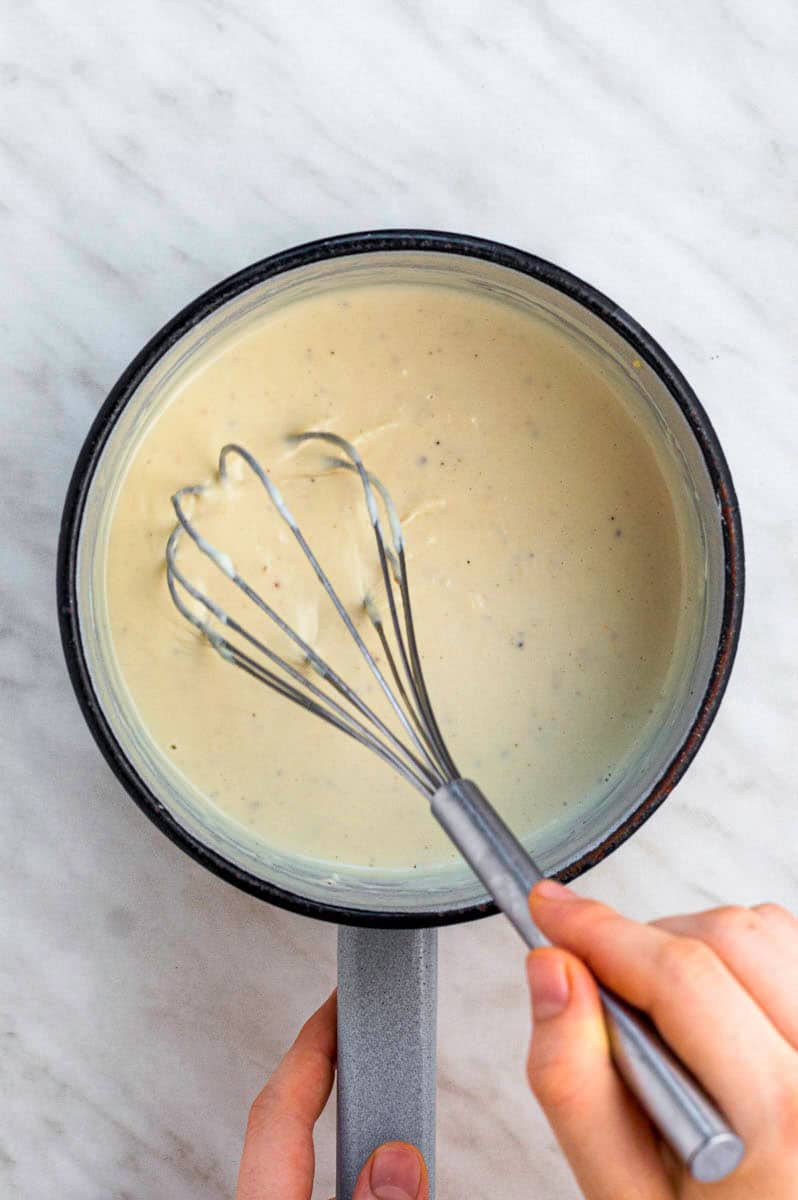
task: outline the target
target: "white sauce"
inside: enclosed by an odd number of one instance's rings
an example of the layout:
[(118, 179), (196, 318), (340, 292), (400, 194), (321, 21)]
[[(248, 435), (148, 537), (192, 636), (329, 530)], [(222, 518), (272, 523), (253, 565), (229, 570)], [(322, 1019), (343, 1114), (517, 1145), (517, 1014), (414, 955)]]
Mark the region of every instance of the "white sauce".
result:
[[(220, 813), (272, 847), (338, 864), (404, 867), (450, 861), (455, 855), (421, 797), (376, 757), (227, 664), (173, 607), (166, 585), (163, 551), (175, 520), (169, 497), (181, 486), (214, 481), (220, 447), (232, 441), (248, 449), (268, 472), (371, 648), (379, 650), (364, 606), (367, 595), (386, 613), (362, 483), (355, 471), (329, 471), (329, 443), (290, 444), (286, 435), (309, 429), (330, 430), (354, 441), (366, 464), (390, 489), (402, 521), (419, 642), (432, 701), (450, 750), (464, 774), (475, 779), (519, 834), (561, 819), (602, 792), (658, 716), (674, 654), (694, 619), (697, 596), (685, 565), (673, 499), (675, 471), (651, 446), (631, 393), (606, 377), (570, 341), (528, 313), (471, 293), (426, 284), (350, 288), (293, 303), (229, 339), (217, 356), (180, 383), (169, 406), (142, 439), (121, 488), (111, 526), (107, 568), (108, 603), (115, 654), (140, 719), (157, 745)], [(217, 566), (182, 538), (178, 564), (192, 582), (301, 670), (311, 670), (303, 656), (228, 580), (234, 568), (383, 716), (388, 710), (373, 679), (287, 528), (248, 467), (231, 455), (228, 484), (186, 499), (186, 512), (217, 554)]]

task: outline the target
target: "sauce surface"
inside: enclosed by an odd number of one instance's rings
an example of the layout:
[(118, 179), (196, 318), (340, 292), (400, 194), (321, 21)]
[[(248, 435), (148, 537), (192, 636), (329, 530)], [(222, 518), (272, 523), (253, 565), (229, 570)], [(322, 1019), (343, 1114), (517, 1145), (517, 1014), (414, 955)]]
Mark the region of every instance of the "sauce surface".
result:
[[(357, 286), (295, 301), (228, 338), (216, 356), (185, 377), (134, 453), (113, 513), (107, 556), (107, 594), (113, 646), (129, 695), (149, 736), (214, 809), (271, 847), (332, 863), (402, 869), (454, 860), (455, 854), (419, 795), (369, 752), (223, 661), (174, 609), (165, 581), (164, 550), (175, 520), (169, 496), (183, 485), (215, 481), (219, 449), (230, 440), (246, 446), (270, 473), (371, 647), (375, 643), (362, 603), (368, 590), (380, 598), (379, 567), (358, 479), (325, 463), (325, 447), (289, 445), (285, 435), (307, 429), (331, 430), (351, 440), (392, 493), (404, 526), (414, 616), (428, 687), (444, 737), (463, 775), (475, 779), (519, 835), (571, 817), (602, 794), (658, 716), (674, 654), (693, 607), (668, 474), (635, 411), (631, 388), (605, 375), (569, 338), (529, 312), (471, 292), (421, 284)], [(212, 487), (192, 505), (192, 518), (203, 535), (231, 557), (240, 573), (382, 714), (378, 688), (292, 539), (251, 474)], [(179, 563), (190, 579), (304, 671), (302, 659), (209, 562), (183, 541)]]

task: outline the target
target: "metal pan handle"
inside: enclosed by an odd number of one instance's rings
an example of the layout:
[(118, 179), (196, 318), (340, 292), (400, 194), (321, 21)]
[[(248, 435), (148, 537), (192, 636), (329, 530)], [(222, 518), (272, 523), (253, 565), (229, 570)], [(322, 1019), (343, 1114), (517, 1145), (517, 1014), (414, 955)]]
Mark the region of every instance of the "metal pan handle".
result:
[(399, 1140), (414, 1144), (425, 1156), (430, 1184), (430, 1200), (434, 1200), (436, 1032), (437, 995), (437, 929), (392, 930), (369, 928), (339, 927), (338, 942), (337, 1200), (350, 1200), (357, 1177), (371, 1152), (384, 1141)]

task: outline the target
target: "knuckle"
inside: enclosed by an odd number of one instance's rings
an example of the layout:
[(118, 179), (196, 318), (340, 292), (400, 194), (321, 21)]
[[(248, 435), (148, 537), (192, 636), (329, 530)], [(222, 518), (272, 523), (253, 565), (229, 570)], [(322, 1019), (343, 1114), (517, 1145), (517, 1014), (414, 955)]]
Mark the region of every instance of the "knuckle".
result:
[(768, 922), (794, 925), (797, 923), (794, 915), (785, 907), (780, 904), (768, 901), (755, 905), (752, 911), (756, 913), (759, 917)]
[(724, 939), (730, 935), (736, 937), (742, 934), (753, 932), (759, 929), (760, 920), (757, 914), (751, 909), (737, 905), (728, 905), (710, 911), (705, 916), (707, 932), (710, 937), (715, 936)]
[(717, 959), (708, 944), (698, 938), (677, 936), (668, 938), (663, 943), (659, 954), (660, 966), (663, 976), (671, 982), (681, 983), (703, 977), (714, 970)]
[(265, 1120), (264, 1107), (260, 1100), (255, 1100), (250, 1107), (248, 1115), (246, 1128), (248, 1133), (258, 1133), (263, 1126)]
[(544, 1055), (536, 1053), (534, 1045), (528, 1057), (527, 1072), (529, 1084), (533, 1094), (547, 1113), (556, 1115), (566, 1113), (577, 1105), (584, 1090), (576, 1074), (570, 1070), (566, 1061), (558, 1055)]
[(272, 1111), (271, 1097), (265, 1088), (253, 1101), (249, 1110), (247, 1122), (247, 1132), (257, 1134), (263, 1131), (270, 1122)]

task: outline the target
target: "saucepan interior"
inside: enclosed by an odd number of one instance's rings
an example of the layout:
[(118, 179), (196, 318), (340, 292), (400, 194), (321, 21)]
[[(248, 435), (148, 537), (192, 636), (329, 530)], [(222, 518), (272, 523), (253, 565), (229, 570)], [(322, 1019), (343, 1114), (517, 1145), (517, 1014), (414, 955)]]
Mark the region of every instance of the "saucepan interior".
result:
[(742, 546), (734, 493), (726, 464), (705, 413), (671, 362), (637, 325), (602, 295), (552, 265), (509, 248), (465, 237), (397, 232), (353, 236), (319, 242), (256, 264), (200, 298), (157, 335), (120, 380), (100, 413), (76, 467), (65, 510), (59, 561), (59, 595), (62, 635), (72, 678), (85, 714), (100, 747), (134, 799), (164, 831), (197, 859), (239, 886), (276, 903), (338, 921), (409, 925), (443, 924), (493, 911), (481, 885), (463, 863), (410, 872), (343, 869), (286, 855), (250, 839), (238, 828), (213, 814), (147, 734), (127, 691), (113, 653), (105, 588), (106, 550), (110, 521), (120, 482), (140, 440), (167, 403), (177, 384), (234, 331), (293, 300), (342, 285), (408, 281), (477, 290), (526, 308), (564, 332), (600, 363), (601, 372), (630, 382), (649, 436), (673, 467), (675, 502), (685, 554), (700, 577), (701, 610), (674, 655), (662, 718), (607, 784), (606, 789), (569, 824), (528, 831), (525, 840), (544, 871), (571, 878), (620, 844), (662, 801), (694, 755), (714, 715), (730, 670), (738, 633), (742, 599)]

